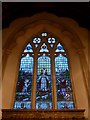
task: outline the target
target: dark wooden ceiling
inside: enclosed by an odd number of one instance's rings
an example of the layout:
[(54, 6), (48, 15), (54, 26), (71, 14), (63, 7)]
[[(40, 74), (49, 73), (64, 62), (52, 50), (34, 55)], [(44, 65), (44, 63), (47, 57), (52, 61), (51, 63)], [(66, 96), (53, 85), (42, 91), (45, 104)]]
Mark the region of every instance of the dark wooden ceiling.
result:
[(84, 2), (82, 3), (78, 2), (79, 3), (70, 2), (72, 3), (68, 2), (69, 3), (65, 2), (4, 2), (6, 3), (2, 3), (2, 28), (5, 28), (9, 26), (11, 22), (18, 18), (23, 17), (29, 17), (37, 13), (46, 12), (55, 14), (57, 16), (62, 17), (66, 17), (74, 19), (80, 26), (86, 28), (90, 30), (90, 3)]

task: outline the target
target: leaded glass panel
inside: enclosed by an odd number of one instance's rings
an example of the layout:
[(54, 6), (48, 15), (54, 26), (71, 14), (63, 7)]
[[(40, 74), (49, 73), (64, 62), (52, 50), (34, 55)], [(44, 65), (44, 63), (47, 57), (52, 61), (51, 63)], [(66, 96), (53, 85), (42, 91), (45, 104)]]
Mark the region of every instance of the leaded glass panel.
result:
[(28, 43), (24, 51), (24, 53), (27, 52), (33, 52), (32, 47), (30, 43)]
[(50, 57), (49, 57), (44, 54), (42, 56), (38, 58), (38, 63), (37, 78), (37, 84), (36, 99), (36, 109), (51, 109), (52, 107), (52, 90), (51, 86), (52, 88), (51, 75), (51, 62)]
[(56, 52), (65, 52), (65, 50), (64, 50), (62, 45), (61, 45), (59, 42), (55, 51)]
[(42, 34), (42, 37), (46, 37), (47, 35), (46, 31), (45, 33), (44, 31)]
[[(57, 109), (74, 109), (74, 104), (72, 87), (70, 77), (70, 73), (68, 63), (68, 59), (65, 51), (61, 43), (58, 43), (57, 46), (56, 45), (56, 41), (57, 41), (55, 37), (49, 37), (52, 35), (50, 35), (46, 32), (42, 32), (40, 35), (40, 37), (36, 37), (31, 41), (32, 42), (27, 44), (23, 52), (21, 57), (19, 71), (17, 84), (16, 89), (16, 95), (14, 105), (14, 109), (24, 109), (24, 108), (28, 109), (32, 109), (31, 106), (31, 97), (36, 95), (36, 98), (34, 102), (36, 102), (34, 108), (39, 109), (53, 109), (52, 106), (52, 101), (55, 102), (54, 99), (55, 96), (52, 97), (52, 92), (54, 93), (54, 90), (52, 91), (52, 84), (54, 87), (54, 83), (52, 83), (52, 80), (55, 80), (54, 78), (56, 77), (56, 85), (57, 103)], [(33, 94), (32, 91), (32, 81), (34, 80), (33, 77), (33, 69), (35, 66), (34, 61), (34, 57), (35, 59), (37, 58), (37, 73), (36, 75), (34, 74), (36, 78), (36, 82), (37, 83), (33, 82), (33, 88), (37, 87), (36, 88), (36, 94)], [(35, 50), (38, 47), (37, 51), (35, 54), (32, 48), (32, 45), (35, 46)], [(55, 70), (55, 75), (53, 79), (53, 77), (51, 68), (54, 70)], [(54, 47), (55, 45), (56, 47), (55, 53), (53, 53)], [(53, 68), (53, 66), (54, 62), (53, 61), (55, 57), (55, 64)], [(40, 47), (39, 45), (42, 41), (42, 45)], [(51, 59), (50, 56), (52, 56), (52, 60)], [(52, 67), (51, 65), (51, 60), (52, 62)], [(49, 46), (49, 50), (48, 48)], [(36, 57), (38, 56), (38, 58)], [(35, 85), (36, 83), (36, 87)], [(35, 90), (34, 88), (33, 90)], [(53, 97), (53, 101), (52, 99)], [(37, 53), (37, 56), (36, 54)]]
[(35, 47), (38, 47), (38, 45), (41, 41), (41, 38), (36, 38), (36, 36), (33, 40), (33, 42), (35, 45)]
[(55, 58), (55, 67), (56, 81), (57, 96), (57, 103), (58, 109), (72, 109), (74, 108), (74, 104), (72, 92), (72, 88), (71, 83), (69, 70), (67, 57), (66, 57), (61, 54), (60, 54), (56, 57)]
[(46, 44), (44, 42), (41, 47), (40, 52), (49, 52), (49, 51)]
[(16, 95), (14, 105), (14, 109), (30, 109), (31, 107), (31, 91), (32, 83), (33, 69), (34, 60), (33, 57), (30, 56), (30, 54), (26, 54), (26, 52), (31, 52), (31, 50), (34, 51), (30, 48), (32, 48), (30, 44), (28, 44), (25, 49), (23, 55), (22, 53), (22, 57), (20, 63), (18, 78), (16, 89)]
[(52, 37), (53, 38), (48, 38), (48, 43), (49, 43), (51, 47), (53, 47), (56, 41), (56, 39)]

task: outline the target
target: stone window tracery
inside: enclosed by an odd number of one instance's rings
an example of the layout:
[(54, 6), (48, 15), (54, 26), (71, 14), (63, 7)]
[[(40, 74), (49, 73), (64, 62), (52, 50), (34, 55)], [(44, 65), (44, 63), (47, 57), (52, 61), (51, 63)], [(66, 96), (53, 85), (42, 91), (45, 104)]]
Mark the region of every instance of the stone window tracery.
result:
[[(42, 32), (40, 36), (43, 36), (36, 38), (38, 37), (33, 38), (31, 42), (27, 44), (25, 49), (23, 51), (20, 63), (18, 78), (16, 90), (16, 93), (14, 105), (14, 109), (32, 109), (32, 104), (35, 103), (34, 108), (35, 109), (74, 109), (74, 103), (72, 87), (70, 77), (70, 72), (68, 62), (68, 58), (64, 49), (61, 43), (57, 42), (59, 43), (55, 42), (58, 40), (54, 37), (48, 37), (48, 33), (46, 32)], [(39, 46), (39, 49), (36, 49), (36, 51), (33, 50), (32, 45), (36, 47), (34, 48), (38, 48)], [(36, 98), (33, 102), (33, 97)], [(55, 44), (56, 48), (54, 48), (54, 46)], [(34, 92), (34, 90), (35, 86), (36, 88)], [(36, 68), (36, 72), (35, 70), (34, 68)]]

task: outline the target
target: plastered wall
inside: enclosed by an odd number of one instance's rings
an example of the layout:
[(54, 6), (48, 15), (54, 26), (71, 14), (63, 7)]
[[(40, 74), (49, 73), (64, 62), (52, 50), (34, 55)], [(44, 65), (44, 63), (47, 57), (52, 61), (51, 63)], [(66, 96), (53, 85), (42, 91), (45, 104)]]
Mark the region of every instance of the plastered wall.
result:
[(1, 113), (2, 105), (2, 39), (1, 41), (2, 35), (2, 31), (0, 29), (0, 119), (2, 115)]
[[(4, 109), (8, 109), (13, 108), (14, 101), (15, 95), (16, 86), (18, 75), (19, 64), (20, 60), (20, 56), (25, 45), (26, 45), (28, 41), (32, 40), (32, 37), (41, 31), (46, 30), (49, 32), (53, 33), (64, 46), (67, 51), (69, 61), (71, 80), (72, 80), (72, 84), (74, 97), (76, 108), (81, 109), (85, 109), (85, 115), (87, 118), (88, 114), (88, 84), (86, 76), (87, 72), (86, 68), (83, 64), (88, 65), (88, 53), (87, 55), (88, 47), (88, 30), (87, 30), (83, 28), (79, 27), (77, 23), (71, 19), (65, 18), (57, 18), (56, 16), (48, 14), (40, 14), (28, 19), (30, 18), (25, 19), (25, 18), (14, 21), (11, 26), (7, 29), (3, 30), (3, 79), (2, 86), (3, 90), (2, 99), (2, 108)], [(48, 19), (48, 23), (47, 21), (45, 21), (38, 22), (38, 20), (40, 17), (41, 15), (44, 21), (44, 18), (44, 17)], [(32, 24), (28, 21), (33, 21), (33, 24)], [(36, 22), (34, 23), (35, 20), (37, 20), (37, 23)], [(52, 18), (53, 19), (53, 25), (52, 22)], [(21, 26), (24, 24), (24, 27)], [(57, 23), (55, 22), (54, 21), (57, 21)], [(18, 32), (15, 31), (19, 30), (18, 31)], [(27, 25), (28, 22), (28, 27)], [(71, 30), (72, 32), (69, 31)], [(25, 24), (26, 22), (26, 26)], [(66, 28), (65, 26), (66, 24)], [(70, 29), (69, 27), (70, 25)], [(80, 43), (79, 41), (80, 39)]]

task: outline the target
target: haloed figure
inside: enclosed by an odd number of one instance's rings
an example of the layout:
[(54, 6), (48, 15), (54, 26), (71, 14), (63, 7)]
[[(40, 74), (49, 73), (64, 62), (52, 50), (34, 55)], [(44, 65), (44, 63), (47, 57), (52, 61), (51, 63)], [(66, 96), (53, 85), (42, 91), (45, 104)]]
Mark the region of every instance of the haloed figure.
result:
[(49, 79), (47, 75), (47, 71), (44, 67), (39, 78), (40, 82), (40, 86), (42, 87), (40, 87), (42, 91), (46, 91), (48, 87), (48, 83)]

